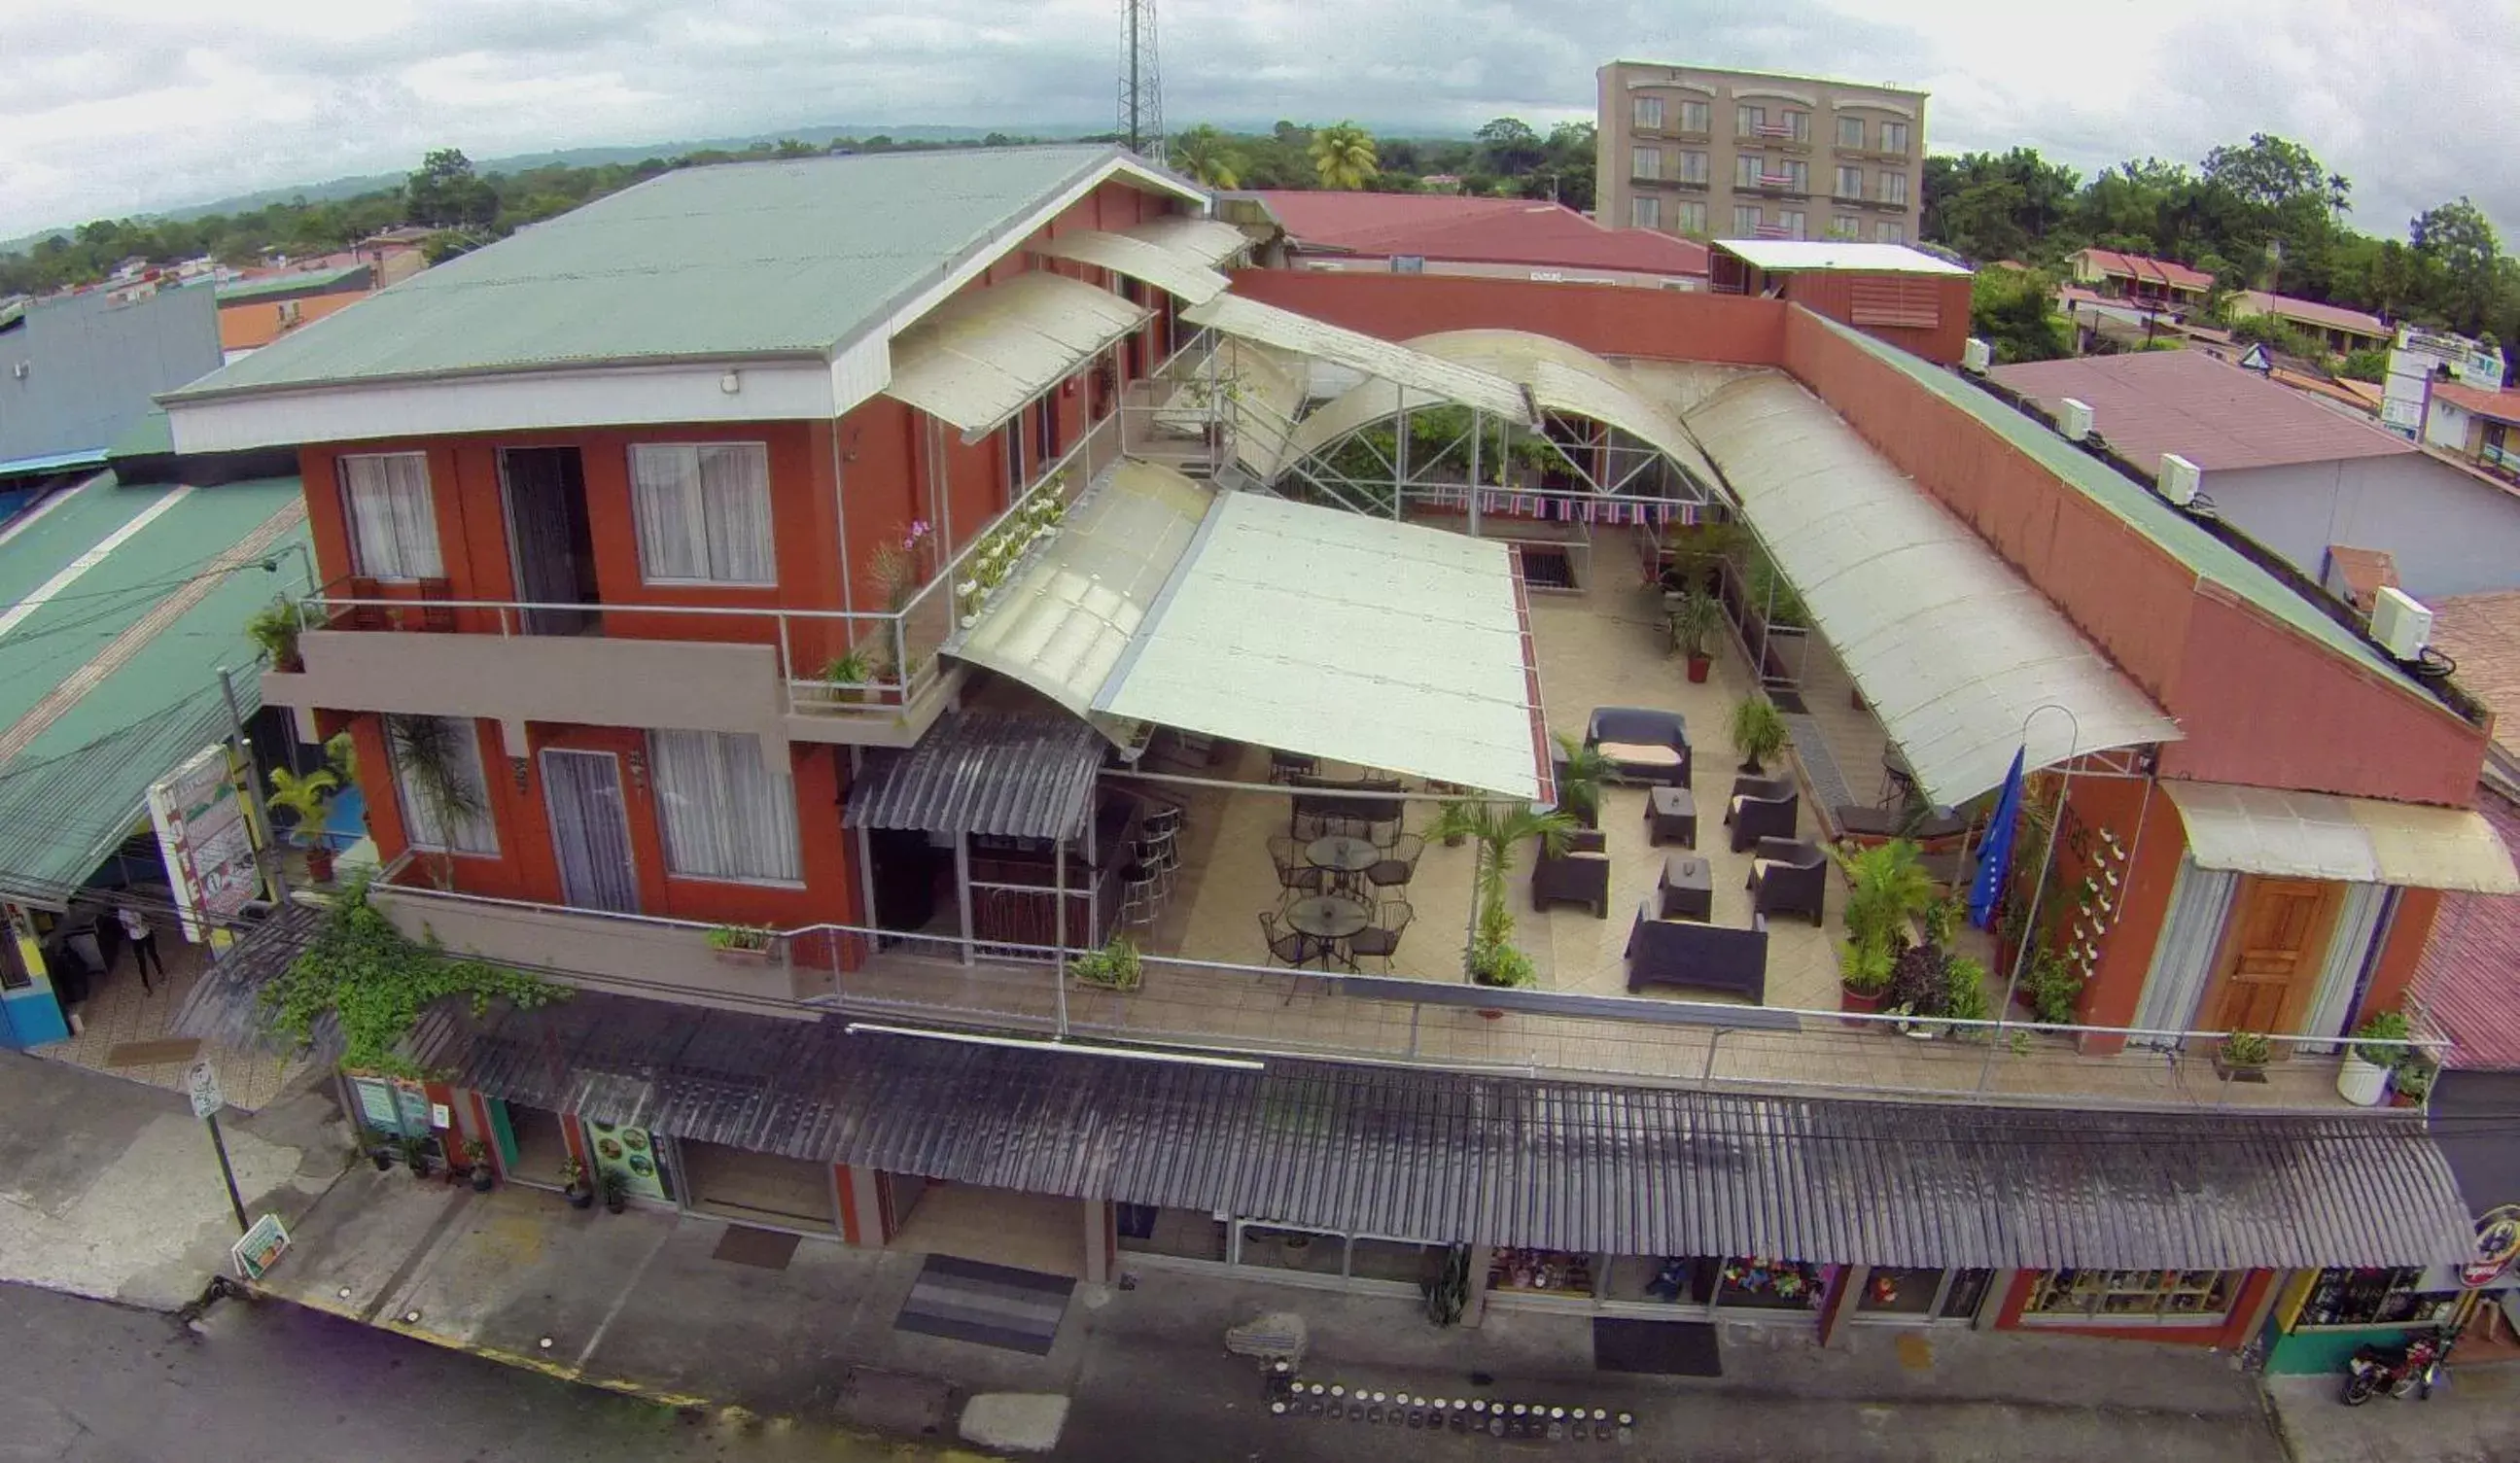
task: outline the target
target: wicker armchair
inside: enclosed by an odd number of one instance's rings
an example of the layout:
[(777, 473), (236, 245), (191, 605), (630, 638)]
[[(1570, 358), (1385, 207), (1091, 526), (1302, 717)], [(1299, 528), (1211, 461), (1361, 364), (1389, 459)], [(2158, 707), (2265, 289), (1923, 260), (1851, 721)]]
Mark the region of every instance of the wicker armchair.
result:
[(1611, 864), (1602, 833), (1593, 830), (1583, 830), (1567, 835), (1564, 854), (1552, 857), (1543, 844), (1533, 871), (1531, 893), (1533, 910), (1544, 910), (1555, 902), (1574, 902), (1590, 906), (1597, 918), (1606, 918)]
[(1744, 777), (1736, 778), (1728, 802), (1724, 822), (1732, 829), (1731, 848), (1734, 853), (1745, 851), (1765, 838), (1792, 839), (1799, 817), (1799, 791), (1792, 777)]
[(1823, 851), (1814, 843), (1767, 837), (1757, 843), (1747, 883), (1756, 912), (1765, 915), (1790, 911), (1807, 913), (1816, 927), (1823, 923), (1827, 864)]

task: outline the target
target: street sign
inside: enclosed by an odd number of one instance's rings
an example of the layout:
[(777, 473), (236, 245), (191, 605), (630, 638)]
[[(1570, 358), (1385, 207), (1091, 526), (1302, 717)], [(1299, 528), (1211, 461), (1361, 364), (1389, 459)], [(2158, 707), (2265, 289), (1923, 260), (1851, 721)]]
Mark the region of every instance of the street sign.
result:
[(2505, 1205), (2487, 1212), (2478, 1219), (2476, 1250), (2470, 1261), (2461, 1268), (2461, 1284), (2468, 1289), (2481, 1289), (2495, 1283), (2520, 1254), (2520, 1205)]
[(207, 1059), (194, 1061), (187, 1073), (187, 1088), (194, 1114), (198, 1119), (208, 1120), (224, 1108), (224, 1099), (215, 1070)]
[(232, 1247), (232, 1259), (240, 1276), (248, 1280), (258, 1280), (264, 1277), (290, 1246), (291, 1238), (277, 1214), (264, 1214), (257, 1219)]

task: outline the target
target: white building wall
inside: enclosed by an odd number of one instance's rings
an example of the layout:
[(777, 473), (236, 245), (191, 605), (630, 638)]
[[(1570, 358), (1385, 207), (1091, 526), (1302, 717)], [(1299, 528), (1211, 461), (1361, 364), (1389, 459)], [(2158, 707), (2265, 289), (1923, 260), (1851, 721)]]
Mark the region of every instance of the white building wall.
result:
[(2313, 580), (2321, 578), (2327, 546), (2339, 544), (2388, 552), (2394, 557), (2405, 591), (2421, 600), (2488, 591), (2520, 589), (2520, 497), (2422, 455), (2408, 455), (2204, 473), (2202, 486), (2225, 519), (2286, 558)]

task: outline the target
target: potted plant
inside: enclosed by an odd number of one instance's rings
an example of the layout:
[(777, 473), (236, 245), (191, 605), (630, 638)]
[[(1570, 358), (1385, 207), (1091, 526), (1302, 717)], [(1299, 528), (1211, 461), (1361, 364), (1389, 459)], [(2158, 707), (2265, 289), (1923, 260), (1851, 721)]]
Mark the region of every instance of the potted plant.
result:
[(2409, 1048), (2398, 1060), (2392, 1070), (2391, 1080), (2396, 1105), (2419, 1108), (2423, 1105), (2439, 1070), (2438, 1065), (2430, 1056), (2418, 1049)]
[(1115, 933), (1103, 948), (1081, 953), (1070, 960), (1067, 970), (1080, 983), (1116, 991), (1135, 991), (1143, 982), (1143, 963), (1139, 949), (1124, 935)]
[(1554, 774), (1557, 782), (1560, 808), (1584, 828), (1598, 828), (1602, 784), (1613, 772), (1608, 758), (1596, 749), (1562, 732), (1555, 737), (1560, 751)]
[(856, 702), (868, 701), (873, 696), (870, 659), (860, 648), (853, 646), (842, 654), (828, 660), (822, 670), (822, 679), (839, 699)]
[(1744, 758), (1739, 770), (1747, 776), (1764, 776), (1764, 760), (1779, 753), (1789, 740), (1789, 732), (1779, 711), (1764, 695), (1754, 694), (1735, 704), (1730, 729), (1732, 748)]
[(416, 1178), (425, 1179), (431, 1175), (432, 1162), (426, 1143), (418, 1137), (406, 1136), (401, 1141), (402, 1157)]
[(1900, 950), (1894, 960), (1883, 1010), (1911, 1018), (1901, 1023), (1900, 1030), (1912, 1038), (1927, 1039), (1940, 1035), (1945, 1028), (1931, 1018), (1943, 1015), (1948, 1004), (1950, 956), (1940, 948), (1930, 944), (1914, 944)]
[(572, 1208), (582, 1210), (590, 1209), (594, 1201), (594, 1191), (589, 1181), (587, 1169), (581, 1160), (572, 1157), (564, 1161), (561, 1173), (563, 1182), (563, 1196)]
[(1679, 594), (1670, 603), (1668, 619), (1673, 647), (1686, 656), (1688, 680), (1694, 685), (1708, 681), (1712, 663), (1709, 645), (1722, 623), (1722, 609), (1719, 601), (1704, 589), (1692, 586)]
[[(470, 756), (456, 739), (476, 734), (469, 720), (419, 716), (390, 716), (385, 721), (393, 765), (405, 789), (425, 810), (428, 826), (445, 831), (439, 836), (452, 838), (452, 831), (480, 821), (489, 816), (485, 787), (474, 775), (479, 766), (476, 745)], [(428, 861), (432, 879), (441, 890), (453, 888), (452, 855), (441, 849), (430, 853)]]
[(365, 1151), (376, 1171), (381, 1174), (390, 1171), (396, 1164), (398, 1157), (396, 1145), (382, 1135), (377, 1135), (366, 1147)]
[(1912, 923), (1935, 907), (1934, 884), (1912, 842), (1896, 840), (1854, 850), (1833, 846), (1826, 851), (1850, 883), (1843, 918), (1848, 940), (1840, 954), (1842, 1009), (1869, 1013), (1881, 1010), (1898, 961), (1909, 944)]
[(711, 928), (703, 938), (720, 962), (737, 964), (764, 964), (769, 962), (775, 953), (776, 937), (770, 927), (757, 925), (726, 924)]
[(624, 1213), (627, 1206), (628, 1191), (626, 1180), (617, 1173), (607, 1171), (601, 1176), (601, 1180), (605, 1204), (608, 1212), (616, 1215)]
[(290, 837), (304, 850), (310, 878), (319, 885), (331, 882), (334, 872), (334, 854), (325, 837), (325, 822), (339, 780), (331, 770), (319, 770), (300, 776), (283, 768), (276, 768), (269, 774), (270, 787), (265, 803), (275, 815), (284, 814), (291, 816)]
[(2215, 1063), (2218, 1074), (2228, 1081), (2265, 1083), (2265, 1069), (2272, 1056), (2272, 1045), (2266, 1035), (2245, 1031), (2235, 1031), (2228, 1035), (2215, 1053)]
[[(1977, 1022), (1989, 1020), (1994, 1016), (1993, 1003), (1985, 990), (1987, 974), (1984, 965), (1973, 957), (1955, 954), (1948, 959), (1944, 968), (1945, 983), (1941, 1015), (1950, 1022)], [(1991, 1039), (1991, 1031), (1980, 1027), (1946, 1028), (1956, 1030), (1961, 1040), (1984, 1042)]]
[(2023, 995), (2036, 1021), (2046, 1025), (2070, 1025), (2076, 1020), (2084, 981), (2080, 972), (2060, 953), (2044, 948), (2033, 953), (2025, 974)]
[(246, 634), (269, 660), (276, 671), (293, 673), (303, 670), (299, 644), (303, 614), (298, 606), (285, 600), (276, 600), (257, 610), (247, 622)]
[(2357, 1105), (2367, 1107), (2379, 1105), (2387, 1095), (2392, 1069), (2412, 1049), (2403, 1045), (2411, 1031), (2407, 1017), (2398, 1011), (2374, 1013), (2357, 1028), (2339, 1069), (2337, 1084), (2339, 1094)]
[(478, 1138), (467, 1140), (464, 1145), (464, 1155), (468, 1165), (471, 1186), (476, 1192), (489, 1193), (495, 1185), (495, 1172), (491, 1164), (488, 1146)]
[[(1893, 976), (1897, 953), (1884, 942), (1849, 940), (1840, 945), (1841, 1010), (1868, 1015), (1880, 1012)], [(1861, 1027), (1871, 1023), (1844, 1023)]]
[[(1525, 841), (1538, 839), (1549, 855), (1563, 855), (1567, 837), (1579, 825), (1565, 811), (1538, 812), (1527, 806), (1458, 802), (1443, 805), (1434, 833), (1447, 842), (1471, 841), (1479, 844), (1474, 921), (1465, 957), (1465, 973), (1474, 984), (1505, 989), (1536, 984), (1536, 971), (1528, 955), (1510, 943), (1514, 921), (1506, 895), (1515, 851)], [(1491, 1020), (1503, 1012), (1481, 1012)]]

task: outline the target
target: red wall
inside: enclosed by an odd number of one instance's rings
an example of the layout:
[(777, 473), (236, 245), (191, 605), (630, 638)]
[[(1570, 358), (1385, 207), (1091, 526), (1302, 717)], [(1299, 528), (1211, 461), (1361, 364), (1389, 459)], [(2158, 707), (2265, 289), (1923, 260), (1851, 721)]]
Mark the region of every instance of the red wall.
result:
[(1643, 291), (1632, 288), (1429, 275), (1376, 275), (1245, 269), (1235, 274), (1234, 292), (1394, 341), (1439, 332), (1478, 328), (1525, 331), (1555, 337), (1601, 355), (1772, 366), (1781, 362), (1786, 306), (1782, 301), (1679, 290)]
[[(1973, 277), (1961, 275), (1878, 274), (1863, 275), (1842, 271), (1798, 271), (1772, 277), (1783, 280), (1783, 297), (1927, 360), (1948, 366), (1961, 359), (1971, 321)], [(1913, 297), (1928, 293), (1935, 301), (1937, 324), (1929, 329), (1856, 323), (1854, 297), (1858, 279), (1886, 283)]]
[(2022, 1321), (2022, 1311), (2036, 1284), (2039, 1272), (2018, 1272), (2002, 1300), (1996, 1323), (2000, 1327), (2059, 1334), (2234, 1350), (2249, 1340), (2253, 1321), (2277, 1274), (2272, 1270), (2251, 1270), (2243, 1280), (2224, 1320), (2200, 1325), (2170, 1324), (2136, 1326), (2069, 1325)]

